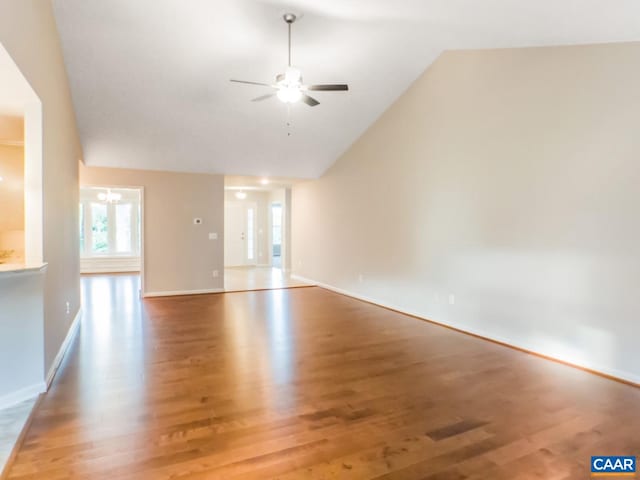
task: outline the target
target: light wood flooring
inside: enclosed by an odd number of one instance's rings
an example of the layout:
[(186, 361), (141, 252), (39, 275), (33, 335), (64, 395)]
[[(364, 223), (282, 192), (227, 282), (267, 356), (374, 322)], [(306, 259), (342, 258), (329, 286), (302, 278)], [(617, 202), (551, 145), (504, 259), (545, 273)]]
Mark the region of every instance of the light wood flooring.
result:
[(640, 455), (640, 390), (635, 388), (342, 296), (317, 287), (141, 300), (136, 297), (137, 277), (84, 277), (84, 315), (79, 335), (66, 357), (50, 391), (41, 402), (8, 478), (15, 480), (40, 479), (144, 480), (181, 479), (363, 479), (440, 480), (587, 479), (591, 454)]

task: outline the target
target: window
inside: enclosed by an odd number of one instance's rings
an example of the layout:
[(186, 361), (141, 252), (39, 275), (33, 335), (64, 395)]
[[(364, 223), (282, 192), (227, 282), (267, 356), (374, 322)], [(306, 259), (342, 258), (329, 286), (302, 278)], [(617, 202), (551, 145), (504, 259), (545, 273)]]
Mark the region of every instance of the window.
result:
[[(280, 204), (274, 203), (272, 206), (272, 242), (274, 246), (280, 246), (282, 242), (282, 208)], [(278, 250), (279, 253), (279, 247)]]
[(111, 189), (82, 187), (81, 191), (80, 216), (80, 249), (82, 258), (101, 257), (138, 257), (140, 250), (140, 191), (133, 189)]
[(108, 227), (107, 204), (91, 203), (91, 226), (92, 244), (91, 251), (95, 254), (103, 254), (108, 252)]
[(80, 251), (83, 252), (85, 248), (84, 222), (84, 204), (80, 202), (79, 209), (79, 224), (80, 246)]
[(132, 204), (128, 204), (119, 204), (115, 205), (116, 227), (116, 249), (117, 253), (132, 253)]

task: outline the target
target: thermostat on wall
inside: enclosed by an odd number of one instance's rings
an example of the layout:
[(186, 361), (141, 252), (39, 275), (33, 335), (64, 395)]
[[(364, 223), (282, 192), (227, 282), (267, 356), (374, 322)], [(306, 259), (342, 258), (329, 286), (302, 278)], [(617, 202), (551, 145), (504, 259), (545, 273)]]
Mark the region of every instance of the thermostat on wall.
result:
[(200, 218), (194, 218), (193, 223), (195, 224), (193, 225), (198, 225), (202, 224), (202, 219)]

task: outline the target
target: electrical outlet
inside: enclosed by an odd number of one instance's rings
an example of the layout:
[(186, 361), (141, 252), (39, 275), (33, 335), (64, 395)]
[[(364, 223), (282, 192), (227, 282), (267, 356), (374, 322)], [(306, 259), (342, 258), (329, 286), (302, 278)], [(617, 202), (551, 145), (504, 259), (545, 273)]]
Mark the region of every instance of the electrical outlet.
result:
[(213, 278), (217, 278), (219, 275), (219, 271), (217, 270), (213, 270), (212, 274)]
[(449, 303), (450, 305), (454, 305), (455, 303), (455, 295), (453, 294), (449, 294)]
[(66, 304), (66, 314), (70, 314), (70, 302), (67, 301)]
[(359, 274), (358, 277), (358, 282), (361, 283), (364, 281), (364, 277), (363, 274)]
[(218, 238), (218, 234), (216, 233), (209, 233), (209, 239), (212, 240), (217, 240)]

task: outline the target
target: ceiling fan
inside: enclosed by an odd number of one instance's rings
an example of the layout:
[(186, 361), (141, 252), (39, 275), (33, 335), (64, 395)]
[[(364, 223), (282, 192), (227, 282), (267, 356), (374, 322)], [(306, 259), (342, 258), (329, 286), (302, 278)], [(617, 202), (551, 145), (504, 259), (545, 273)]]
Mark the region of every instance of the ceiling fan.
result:
[(275, 89), (276, 92), (263, 95), (251, 100), (254, 101), (262, 101), (275, 96), (285, 103), (293, 103), (301, 101), (312, 107), (317, 105), (321, 102), (305, 93), (309, 91), (348, 91), (348, 84), (332, 84), (304, 85), (302, 82), (302, 76), (301, 71), (291, 65), (291, 26), (296, 20), (296, 15), (292, 13), (287, 13), (282, 16), (288, 27), (288, 66), (284, 73), (277, 74), (275, 84), (230, 79), (231, 82), (269, 87)]

